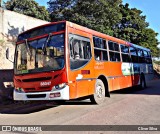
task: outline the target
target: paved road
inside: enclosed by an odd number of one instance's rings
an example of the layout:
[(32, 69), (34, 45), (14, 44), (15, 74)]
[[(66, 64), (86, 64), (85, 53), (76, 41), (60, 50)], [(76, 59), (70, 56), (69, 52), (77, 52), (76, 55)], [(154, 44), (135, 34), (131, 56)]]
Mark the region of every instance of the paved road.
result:
[[(160, 80), (155, 80), (148, 83), (148, 87), (144, 90), (140, 90), (136, 88), (132, 88), (125, 90), (113, 92), (111, 94), (111, 98), (107, 98), (104, 104), (98, 105), (91, 104), (89, 100), (81, 101), (69, 101), (62, 105), (57, 105), (53, 102), (36, 102), (28, 103), (30, 102), (22, 103), (14, 103), (8, 102), (0, 105), (0, 125), (160, 125)], [(82, 132), (86, 134), (95, 133), (103, 134), (104, 133), (121, 133), (119, 132), (101, 132)], [(152, 133), (147, 131), (135, 132), (130, 132), (126, 132), (127, 133), (136, 133), (134, 134), (140, 133), (144, 134), (145, 133), (149, 134)], [(153, 133), (160, 133), (160, 131)], [(76, 133), (74, 132), (67, 132), (70, 133)], [(78, 133), (83, 133), (81, 132), (75, 132)], [(122, 134), (125, 132), (121, 132)], [(49, 132), (52, 133), (54, 132)], [(62, 132), (57, 132), (60, 133)]]

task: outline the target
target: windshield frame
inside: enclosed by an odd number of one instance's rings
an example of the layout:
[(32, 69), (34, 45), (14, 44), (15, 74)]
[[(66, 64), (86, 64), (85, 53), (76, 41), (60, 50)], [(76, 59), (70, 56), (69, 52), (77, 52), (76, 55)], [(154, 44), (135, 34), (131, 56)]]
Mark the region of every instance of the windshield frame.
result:
[(27, 42), (29, 42), (37, 40), (44, 38), (46, 38), (50, 35), (48, 34), (52, 34), (51, 37), (56, 35), (63, 34), (64, 36), (64, 64), (62, 68), (55, 70), (56, 69), (52, 69), (44, 71), (31, 72), (23, 73), (18, 74), (17, 71), (17, 56), (18, 58), (17, 53), (18, 51), (17, 50), (19, 45), (27, 43), (24, 41), (26, 40), (21, 41), (16, 43), (16, 46), (14, 58), (14, 73), (16, 76), (21, 75), (32, 74), (43, 73), (48, 72), (52, 72), (62, 70), (65, 68), (66, 64), (65, 62), (66, 62), (65, 58), (66, 60), (66, 38), (65, 40), (66, 35), (65, 31), (59, 31), (61, 32), (56, 32), (45, 34), (40, 36), (32, 37), (34, 38), (29, 38), (28, 37)]
[[(57, 22), (52, 22), (47, 24), (32, 28), (33, 29), (25, 30), (27, 31), (20, 33), (22, 34), (19, 34), (17, 38), (17, 42), (20, 42), (26, 39), (33, 38), (49, 34), (50, 33), (56, 33), (60, 31), (65, 31), (66, 27), (66, 21), (61, 21)], [(35, 32), (38, 32), (36, 35)]]

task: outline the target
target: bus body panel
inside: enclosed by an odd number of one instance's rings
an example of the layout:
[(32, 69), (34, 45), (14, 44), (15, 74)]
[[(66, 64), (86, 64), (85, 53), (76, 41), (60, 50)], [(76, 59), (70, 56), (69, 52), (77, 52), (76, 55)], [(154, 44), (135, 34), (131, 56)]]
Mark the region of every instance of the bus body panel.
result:
[(15, 87), (20, 87), (24, 89), (26, 93), (27, 92), (31, 92), (51, 90), (52, 87), (60, 83), (58, 82), (61, 81), (63, 83), (67, 82), (66, 75), (66, 71), (62, 70), (60, 71), (45, 73), (41, 73), (25, 75), (14, 76), (14, 81)]
[[(95, 54), (93, 37), (98, 37), (104, 39), (106, 42), (112, 41), (118, 44), (120, 50), (120, 43), (128, 47), (134, 47), (138, 49), (143, 49), (143, 47), (115, 38), (87, 28), (67, 21), (63, 21), (66, 23), (65, 36), (65, 46), (64, 50), (65, 52), (65, 67), (61, 70), (31, 74), (15, 75), (14, 80), (15, 87), (19, 87), (24, 89), (25, 93), (18, 93), (14, 90), (14, 98), (18, 100), (57, 100), (62, 99), (66, 100), (73, 99), (85, 96), (93, 95), (95, 92), (95, 84), (96, 80), (101, 76), (105, 77), (108, 85), (108, 92), (112, 91), (133, 86), (140, 85), (140, 76), (143, 74), (145, 77), (146, 82), (153, 79), (153, 68), (152, 64), (140, 63), (133, 63), (132, 61), (128, 62), (122, 62), (121, 50), (119, 51), (121, 60), (118, 62), (114, 61), (110, 61), (110, 58), (108, 44), (107, 42), (107, 52), (108, 60), (106, 61), (99, 61), (95, 59)], [(71, 69), (71, 57), (70, 46), (71, 40), (70, 42), (70, 37), (75, 35), (81, 38), (85, 38), (85, 40), (89, 40), (91, 48), (91, 58), (84, 65), (80, 67), (75, 69)], [(60, 90), (52, 90), (55, 86), (62, 83), (64, 83), (67, 85)], [(33, 98), (32, 99), (32, 95), (47, 95), (41, 99), (41, 97)], [(61, 96), (54, 97), (55, 93), (60, 93)], [(144, 48), (144, 50), (150, 52), (149, 49)], [(56, 23), (47, 24), (47, 25), (58, 24)], [(30, 98), (25, 97), (28, 95), (31, 96)], [(79, 64), (78, 62), (75, 64)], [(39, 26), (42, 27), (44, 26)]]
[[(94, 85), (95, 81), (93, 65), (94, 65), (93, 52), (92, 50), (92, 58), (90, 59), (88, 63), (81, 67), (77, 69), (72, 69), (71, 70), (70, 65), (71, 67), (70, 62), (68, 59), (68, 80), (70, 87), (71, 87), (70, 92), (70, 98), (77, 98), (85, 96), (87, 96), (94, 93)], [(82, 36), (88, 38), (90, 40), (91, 40), (92, 36), (89, 34), (83, 31), (72, 28), (69, 26), (67, 27), (68, 35), (71, 34)], [(68, 52), (69, 50), (69, 46), (68, 44), (67, 46)], [(68, 58), (69, 60), (70, 59), (69, 57), (70, 55), (68, 53)], [(69, 44), (69, 42), (67, 43)]]

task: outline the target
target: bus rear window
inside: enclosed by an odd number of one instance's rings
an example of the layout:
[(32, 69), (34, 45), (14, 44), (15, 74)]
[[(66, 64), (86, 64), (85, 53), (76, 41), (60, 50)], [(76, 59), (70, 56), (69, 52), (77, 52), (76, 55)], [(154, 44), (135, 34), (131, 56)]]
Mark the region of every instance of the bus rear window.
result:
[(52, 32), (56, 32), (60, 31), (65, 30), (65, 22), (61, 23), (60, 23), (47, 26), (42, 27), (32, 30), (29, 31), (21, 34), (18, 36), (17, 42), (30, 38), (37, 37), (35, 36), (40, 36), (44, 34), (47, 34)]

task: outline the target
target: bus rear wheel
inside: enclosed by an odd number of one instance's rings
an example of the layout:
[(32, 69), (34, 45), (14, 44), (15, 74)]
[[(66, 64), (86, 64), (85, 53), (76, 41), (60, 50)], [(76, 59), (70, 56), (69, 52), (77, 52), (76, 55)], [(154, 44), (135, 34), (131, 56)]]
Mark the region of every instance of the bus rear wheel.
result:
[(91, 102), (96, 104), (100, 104), (104, 102), (105, 96), (105, 87), (103, 82), (101, 81), (103, 80), (97, 79), (95, 85), (95, 92), (90, 98)]

